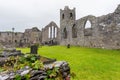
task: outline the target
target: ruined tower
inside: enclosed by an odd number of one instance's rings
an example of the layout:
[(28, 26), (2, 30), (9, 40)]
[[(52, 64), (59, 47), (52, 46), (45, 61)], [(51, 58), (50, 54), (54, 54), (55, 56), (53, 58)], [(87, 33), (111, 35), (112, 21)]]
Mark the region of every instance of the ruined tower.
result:
[(71, 28), (71, 25), (73, 25), (76, 19), (75, 8), (71, 9), (67, 6), (65, 6), (64, 10), (60, 9), (60, 30), (61, 34), (60, 32), (61, 36), (61, 44), (66, 44), (64, 43), (69, 44), (70, 42)]

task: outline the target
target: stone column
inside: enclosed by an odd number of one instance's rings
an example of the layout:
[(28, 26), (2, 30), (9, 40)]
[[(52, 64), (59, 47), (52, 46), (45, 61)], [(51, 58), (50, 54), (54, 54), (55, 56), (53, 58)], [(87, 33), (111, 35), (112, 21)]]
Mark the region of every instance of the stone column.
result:
[(52, 27), (50, 27), (50, 38), (52, 38)]
[(54, 37), (54, 26), (52, 26), (52, 40)]
[(53, 38), (55, 38), (55, 26), (53, 29)]

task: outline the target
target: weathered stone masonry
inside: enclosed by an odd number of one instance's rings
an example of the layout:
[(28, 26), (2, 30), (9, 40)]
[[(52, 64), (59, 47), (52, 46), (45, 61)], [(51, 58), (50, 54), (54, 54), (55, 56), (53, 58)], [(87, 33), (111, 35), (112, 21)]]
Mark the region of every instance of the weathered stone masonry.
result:
[[(63, 9), (65, 10), (60, 10), (60, 32), (61, 36), (60, 43), (62, 45), (66, 45), (68, 44), (81, 46), (94, 47), (103, 48), (116, 49), (120, 49), (120, 4), (117, 9), (114, 12), (107, 15), (102, 16), (98, 17), (97, 17), (90, 15), (84, 17), (77, 20), (76, 19), (75, 8), (73, 9), (69, 9), (67, 6)], [(88, 29), (87, 24), (88, 22), (90, 26)]]
[(60, 34), (59, 30), (60, 31), (58, 26), (57, 26), (55, 22), (51, 21), (53, 22), (51, 22), (46, 26), (44, 26), (46, 27), (42, 29), (42, 44), (59, 44), (60, 41), (59, 40), (60, 36), (59, 32)]
[(1, 45), (10, 47), (13, 46), (29, 46), (31, 44), (36, 43), (40, 44), (41, 42), (41, 37), (42, 39), (41, 35), (41, 31), (36, 27), (31, 28), (33, 29), (26, 29), (24, 33), (20, 32), (0, 32), (0, 43)]

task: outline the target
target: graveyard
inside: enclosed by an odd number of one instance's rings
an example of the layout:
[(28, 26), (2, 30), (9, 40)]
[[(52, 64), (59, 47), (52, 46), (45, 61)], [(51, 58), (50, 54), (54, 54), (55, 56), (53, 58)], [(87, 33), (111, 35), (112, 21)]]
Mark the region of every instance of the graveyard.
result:
[[(109, 12), (108, 14), (103, 14), (100, 16), (90, 14), (83, 17), (82, 15), (79, 19), (76, 14), (78, 10), (74, 7), (65, 6), (64, 8), (59, 9), (59, 16), (57, 15), (59, 17), (59, 24), (54, 20), (58, 20), (58, 19), (53, 18), (49, 20), (51, 21), (43, 26), (40, 24), (45, 22), (39, 22), (39, 23), (37, 27), (36, 26), (37, 21), (32, 19), (36, 18), (38, 18), (37, 16), (31, 17), (32, 20), (35, 21), (34, 26), (32, 22), (33, 21), (30, 21), (31, 25), (27, 25), (27, 23), (30, 19), (29, 18), (27, 14), (23, 17), (17, 17), (20, 18), (25, 19), (26, 15), (29, 20), (24, 21), (20, 19), (20, 23), (15, 26), (9, 25), (12, 26), (11, 30), (5, 31), (0, 30), (0, 80), (120, 80), (120, 3), (113, 12)], [(48, 12), (49, 16), (45, 18), (45, 13), (43, 17), (40, 17), (42, 10), (35, 10), (41, 12), (39, 13), (37, 11), (34, 15), (34, 10), (30, 13), (34, 16), (37, 12), (39, 14), (39, 18), (38, 20), (43, 20), (47, 19), (51, 16), (56, 17), (52, 15), (49, 14), (53, 14)], [(30, 26), (29, 27), (25, 27), (23, 31), (18, 32), (19, 28), (19, 27), (23, 28), (24, 27), (21, 23), (22, 23), (25, 22), (24, 26)], [(58, 12), (53, 10), (53, 13)], [(46, 5), (45, 4), (44, 9), (49, 7), (45, 7)], [(7, 24), (6, 20), (4, 24)], [(46, 11), (50, 11), (52, 10), (48, 10)], [(19, 12), (23, 12), (25, 11), (21, 11)], [(4, 27), (3, 25), (0, 27)], [(12, 19), (8, 19), (11, 20), (12, 22)], [(32, 8), (35, 9), (37, 8)], [(47, 22), (49, 21), (44, 21)]]
[[(68, 48), (65, 46), (42, 46), (44, 47), (40, 47), (38, 51), (40, 55), (50, 58), (54, 59), (54, 58), (61, 61), (65, 60), (66, 61), (69, 63), (71, 71), (71, 80), (119, 80), (120, 78), (120, 50), (112, 50), (104, 49), (94, 48), (78, 47), (73, 46), (69, 48)], [(18, 50), (22, 50), (22, 52), (29, 52), (29, 48), (17, 48)]]

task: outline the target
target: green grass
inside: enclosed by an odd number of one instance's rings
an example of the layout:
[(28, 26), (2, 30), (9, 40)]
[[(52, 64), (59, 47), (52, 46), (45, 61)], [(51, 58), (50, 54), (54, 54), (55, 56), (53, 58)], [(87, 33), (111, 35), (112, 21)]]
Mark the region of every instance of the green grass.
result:
[[(71, 80), (120, 80), (120, 50), (110, 50), (102, 49), (90, 48), (76, 47), (72, 47), (69, 49), (68, 49), (64, 46), (44, 46), (41, 48), (39, 48), (39, 54), (43, 56), (49, 57), (50, 58), (54, 58), (58, 60), (63, 60), (67, 61), (70, 65), (71, 69), (71, 73), (75, 73), (76, 75), (77, 76), (73, 79), (72, 77)], [(29, 49), (27, 48), (23, 48), (25, 49), (18, 48), (22, 50), (22, 52), (29, 52)]]

